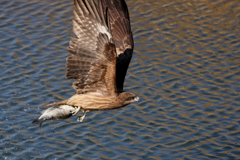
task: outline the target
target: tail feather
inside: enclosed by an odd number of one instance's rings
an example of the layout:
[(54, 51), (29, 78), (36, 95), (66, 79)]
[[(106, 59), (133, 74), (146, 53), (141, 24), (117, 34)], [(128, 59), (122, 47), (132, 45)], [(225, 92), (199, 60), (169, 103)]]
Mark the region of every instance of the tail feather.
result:
[(68, 101), (68, 99), (58, 102), (52, 103), (41, 107), (41, 108), (50, 107), (62, 105), (66, 105)]

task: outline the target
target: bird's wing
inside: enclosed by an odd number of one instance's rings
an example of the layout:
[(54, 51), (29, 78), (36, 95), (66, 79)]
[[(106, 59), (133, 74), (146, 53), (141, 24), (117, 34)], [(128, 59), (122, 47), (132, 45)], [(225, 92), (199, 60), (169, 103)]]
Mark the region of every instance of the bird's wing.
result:
[(117, 88), (121, 90), (123, 90), (123, 85), (127, 70), (132, 56), (134, 45), (133, 38), (131, 30), (130, 21), (128, 10), (126, 3), (124, 0), (102, 0), (104, 5), (104, 8), (107, 8), (109, 19), (110, 24), (108, 24), (111, 30), (113, 41), (116, 47), (117, 56)]
[(93, 0), (74, 0), (76, 10), (74, 10), (73, 31), (77, 37), (71, 39), (68, 49), (71, 55), (67, 59), (67, 71), (66, 76), (69, 80), (71, 78), (77, 80), (73, 83), (73, 87), (79, 95), (87, 92), (97, 92), (101, 94), (106, 95), (116, 94), (116, 55), (117, 57), (115, 45), (112, 42), (112, 36), (107, 26), (108, 20), (106, 17), (106, 13), (101, 0), (97, 3)]

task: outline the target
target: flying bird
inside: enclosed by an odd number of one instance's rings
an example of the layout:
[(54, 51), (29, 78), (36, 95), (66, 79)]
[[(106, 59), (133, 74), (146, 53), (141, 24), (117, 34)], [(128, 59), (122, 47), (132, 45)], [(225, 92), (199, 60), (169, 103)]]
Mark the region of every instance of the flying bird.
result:
[(66, 78), (75, 80), (72, 86), (76, 91), (76, 94), (68, 99), (48, 105), (49, 108), (42, 112), (41, 116), (32, 122), (41, 125), (43, 121), (50, 120), (67, 119), (81, 111), (84, 114), (77, 119), (81, 123), (85, 117), (87, 112), (94, 111), (100, 111), (116, 109), (123, 107), (133, 102), (141, 100), (135, 94), (123, 91), (123, 86), (125, 77), (133, 52), (134, 44), (130, 24), (130, 20), (127, 6), (125, 0), (74, 0), (75, 9), (73, 12), (74, 17), (73, 24), (73, 31), (77, 37), (71, 39), (68, 49), (70, 56), (66, 58), (67, 64), (67, 69)]

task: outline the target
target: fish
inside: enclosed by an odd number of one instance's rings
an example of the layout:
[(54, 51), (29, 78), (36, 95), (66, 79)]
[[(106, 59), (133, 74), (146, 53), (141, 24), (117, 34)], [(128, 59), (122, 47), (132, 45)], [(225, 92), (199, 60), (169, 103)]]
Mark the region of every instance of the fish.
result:
[[(57, 105), (59, 106), (54, 106), (47, 109), (43, 111), (42, 110), (42, 115), (37, 119), (32, 122), (32, 123), (37, 124), (40, 126), (41, 126), (44, 121), (49, 120), (61, 120), (66, 119), (78, 113), (81, 109), (81, 107), (68, 105)], [(81, 119), (80, 117), (79, 119)]]

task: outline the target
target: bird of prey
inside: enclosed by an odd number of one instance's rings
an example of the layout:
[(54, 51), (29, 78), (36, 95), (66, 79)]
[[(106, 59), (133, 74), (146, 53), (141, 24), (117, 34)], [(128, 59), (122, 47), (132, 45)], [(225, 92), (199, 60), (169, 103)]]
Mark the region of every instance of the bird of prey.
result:
[(70, 55), (67, 59), (67, 69), (66, 78), (76, 80), (73, 83), (73, 87), (77, 93), (68, 99), (48, 105), (49, 108), (42, 112), (41, 116), (32, 122), (41, 125), (44, 120), (52, 120), (65, 119), (77, 114), (78, 112), (82, 111), (83, 115), (78, 118), (78, 122), (82, 122), (87, 112), (92, 111), (99, 111), (117, 109), (125, 106), (133, 102), (141, 100), (135, 94), (123, 91), (123, 86), (125, 77), (133, 52), (133, 39), (130, 24), (130, 20), (127, 6), (125, 0), (74, 0), (75, 9), (73, 12), (74, 17), (73, 24), (73, 31), (77, 37), (71, 39), (68, 49)]

